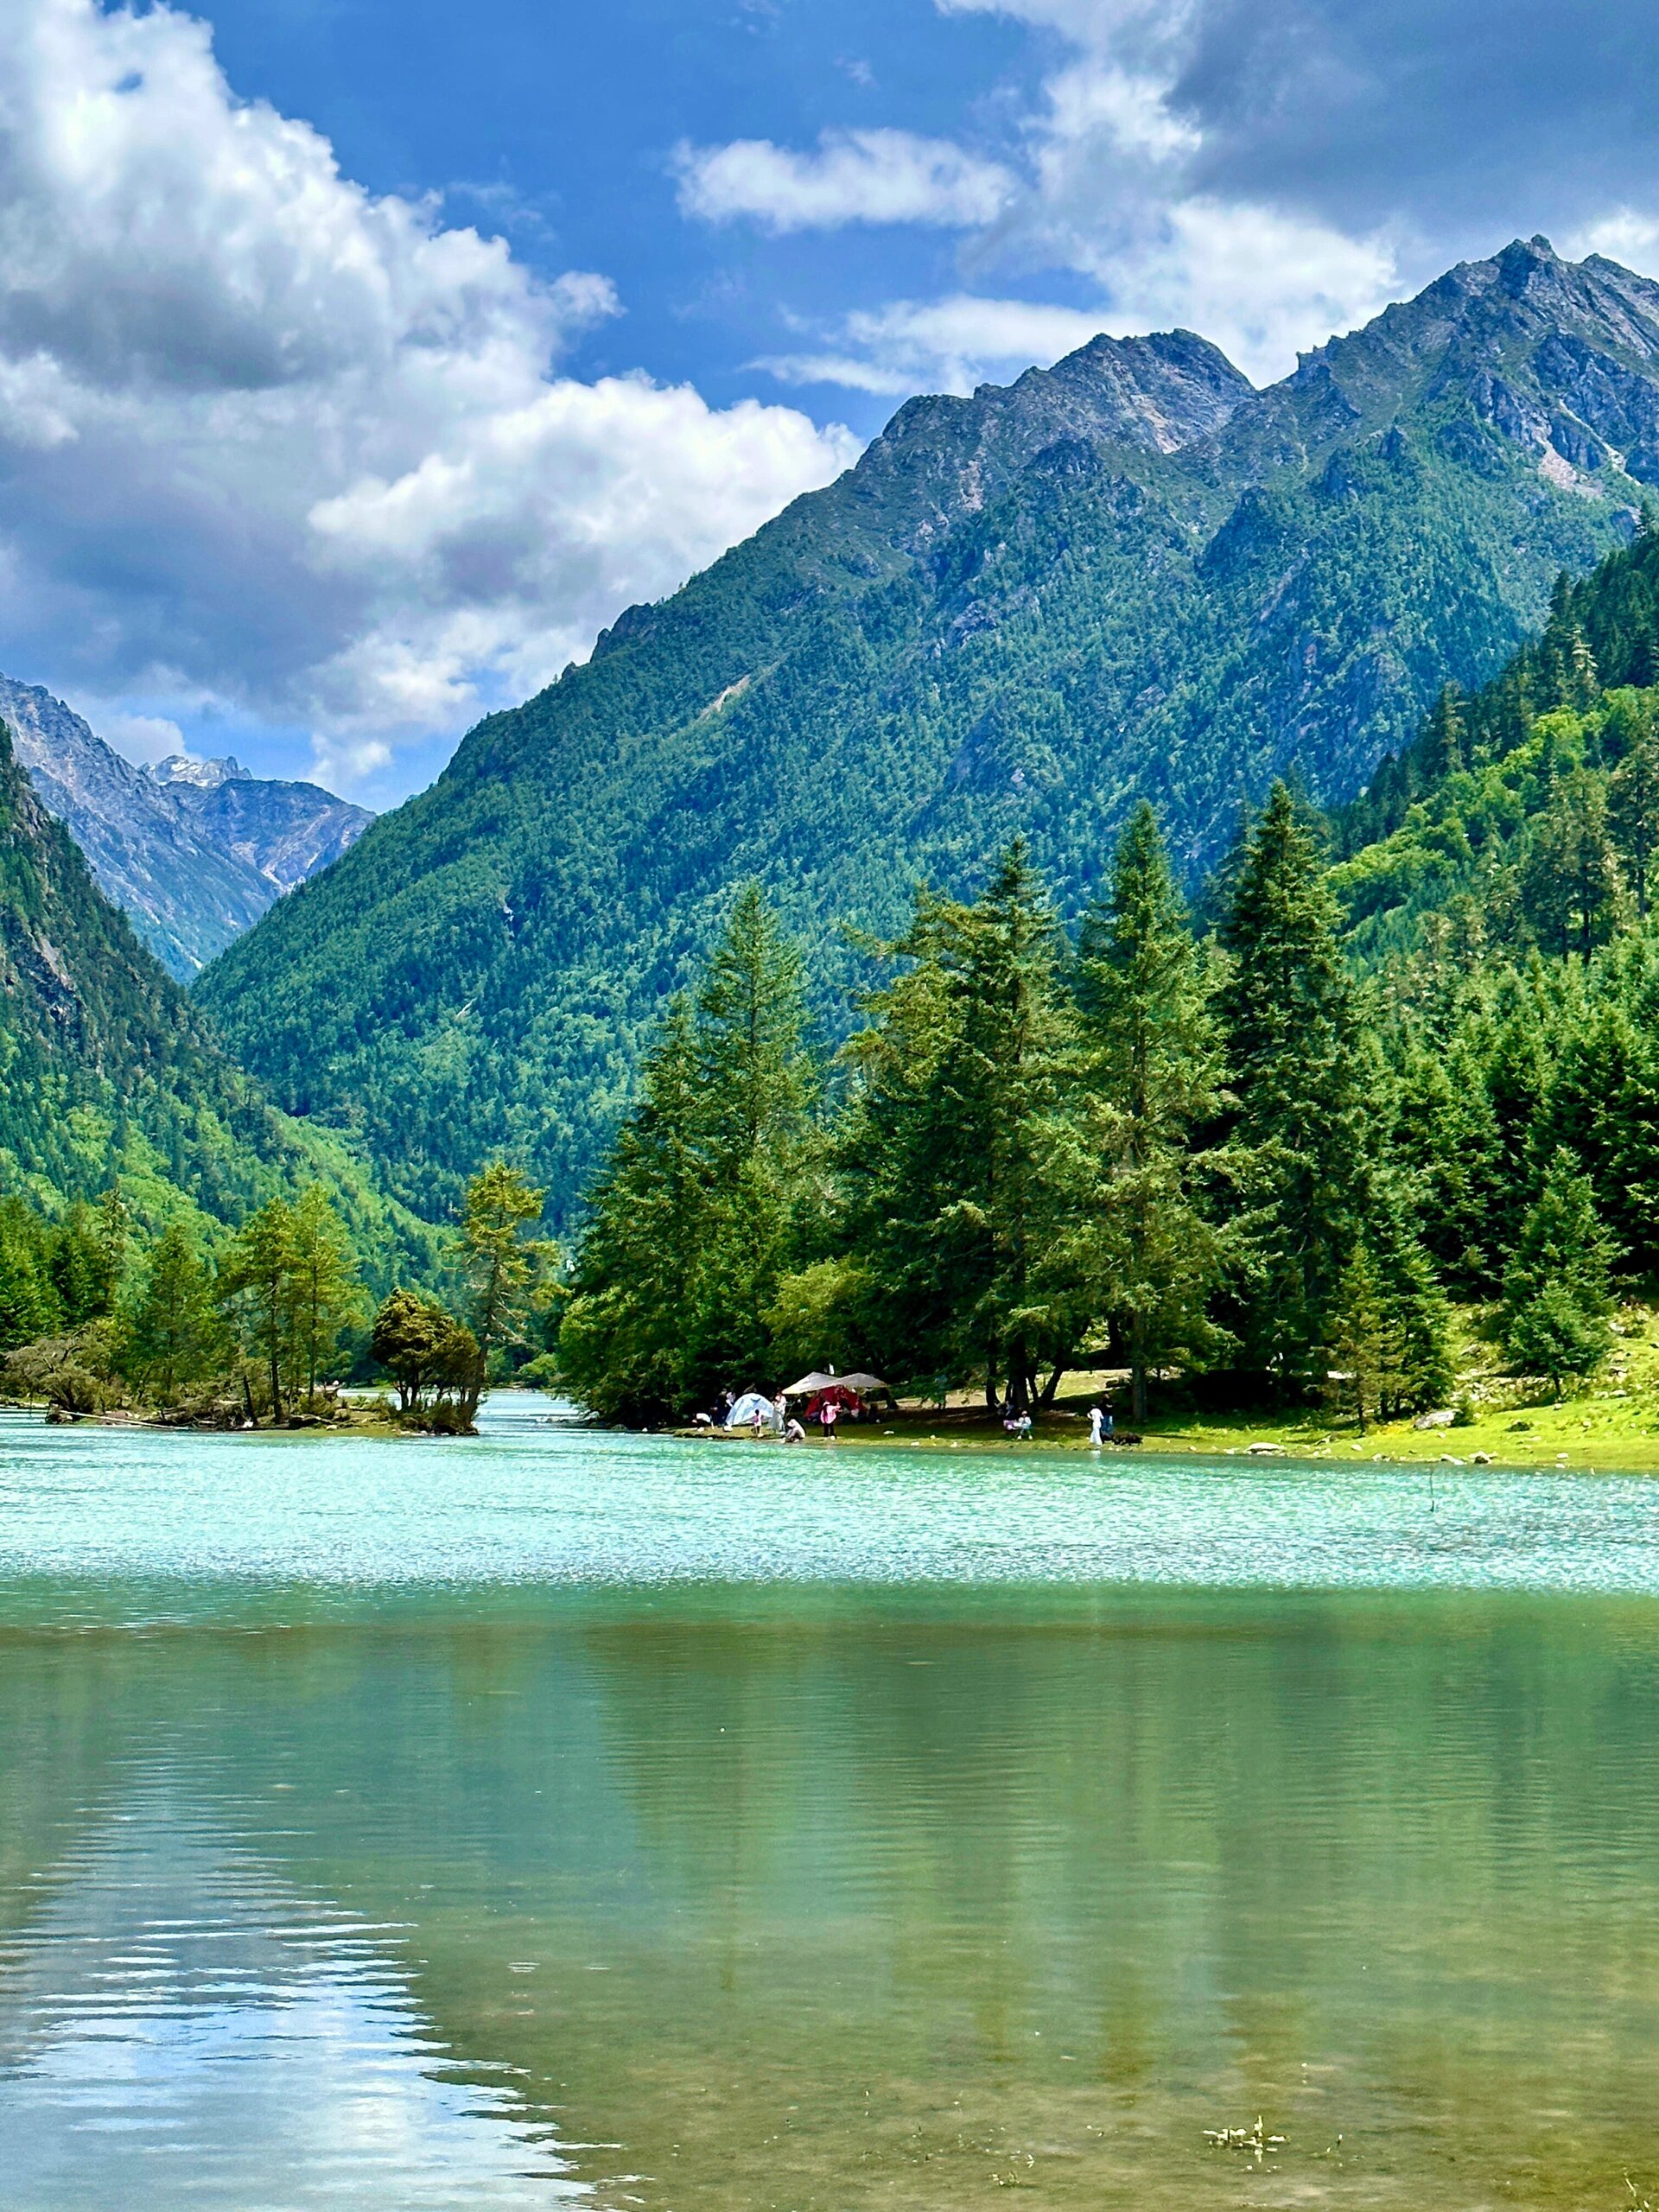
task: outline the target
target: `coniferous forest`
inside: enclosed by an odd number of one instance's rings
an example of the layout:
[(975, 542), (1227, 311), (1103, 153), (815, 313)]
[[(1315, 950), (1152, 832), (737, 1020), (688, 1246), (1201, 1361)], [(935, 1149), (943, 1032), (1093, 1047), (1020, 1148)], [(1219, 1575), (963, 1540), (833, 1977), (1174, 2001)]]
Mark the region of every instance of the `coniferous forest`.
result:
[(827, 1358), (927, 1389), (971, 1384), (1011, 1411), (1050, 1402), (1071, 1370), (1122, 1363), (1138, 1417), (1160, 1370), (1207, 1375), (1215, 1393), (1331, 1395), (1360, 1420), (1430, 1406), (1451, 1389), (1451, 1301), (1479, 1304), (1513, 1370), (1561, 1390), (1605, 1359), (1615, 1289), (1659, 1273), (1659, 944), (1649, 890), (1659, 832), (1658, 540), (1651, 524), (1584, 584), (1558, 587), (1545, 632), (1473, 698), (1443, 691), (1418, 739), (1351, 806), (1327, 818), (1280, 781), (1190, 913), (1148, 804), (1131, 816), (1102, 893), (1069, 927), (1017, 837), (972, 899), (919, 892), (906, 932), (867, 951), (879, 976), (843, 1045), (814, 1051), (803, 960), (756, 886), (741, 892), (698, 988), (672, 1002), (647, 1062), (639, 1098), (593, 1191), (557, 1327), (557, 1370), (588, 1404), (624, 1420), (666, 1419)]
[(1554, 596), (1545, 631), (1477, 695), (1444, 689), (1415, 740), (1347, 808), (1325, 815), (1279, 780), (1195, 902), (1184, 898), (1153, 805), (1132, 812), (1092, 900), (1068, 917), (1017, 835), (971, 896), (921, 887), (900, 934), (847, 939), (867, 986), (840, 1016), (760, 886), (743, 887), (698, 981), (669, 1003), (561, 1273), (537, 1231), (543, 1196), (505, 1161), (480, 1170), (449, 1233), (384, 1212), (351, 1157), (275, 1116), (201, 1033), (194, 1096), (171, 1076), (160, 1029), (183, 1007), (14, 783), (10, 891), (16, 943), (83, 910), (115, 947), (123, 1001), (86, 1001), (99, 1065), (131, 1068), (122, 1089), (64, 1056), (42, 986), (34, 1087), (62, 1097), (59, 1160), (0, 1205), (0, 1341), (15, 1386), (75, 1410), (116, 1401), (315, 1414), (324, 1368), (391, 1376), (403, 1419), (467, 1427), (488, 1376), (534, 1364), (605, 1418), (661, 1422), (817, 1364), (874, 1369), (922, 1395), (970, 1388), (1013, 1414), (1052, 1403), (1071, 1373), (1124, 1368), (1130, 1418), (1146, 1419), (1160, 1377), (1179, 1376), (1217, 1404), (1327, 1400), (1363, 1423), (1440, 1402), (1453, 1385), (1453, 1308), (1475, 1309), (1512, 1372), (1561, 1392), (1603, 1363), (1617, 1294), (1659, 1274), (1659, 535), (1647, 520), (1630, 546)]

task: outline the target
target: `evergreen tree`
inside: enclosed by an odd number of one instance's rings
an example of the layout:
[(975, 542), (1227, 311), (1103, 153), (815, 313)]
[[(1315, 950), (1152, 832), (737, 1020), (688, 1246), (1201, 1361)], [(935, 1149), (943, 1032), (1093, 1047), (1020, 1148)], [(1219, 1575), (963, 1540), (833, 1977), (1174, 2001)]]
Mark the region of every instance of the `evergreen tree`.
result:
[(619, 1134), (604, 1171), (588, 1195), (588, 1211), (558, 1329), (557, 1363), (562, 1380), (580, 1402), (607, 1418), (641, 1421), (691, 1411), (702, 1388), (688, 1339), (709, 1193), (700, 1148), (697, 1065), (691, 1009), (683, 997), (672, 1001), (642, 1073), (640, 1100)]
[(1079, 1229), (1096, 1180), (1076, 1109), (1078, 1039), (1076, 1014), (1061, 980), (1058, 926), (1022, 839), (1007, 847), (985, 893), (971, 906), (922, 893), (910, 932), (892, 950), (916, 964), (870, 1003), (876, 1023), (851, 1049), (863, 1081), (839, 1151), (852, 1192), (847, 1220), (854, 1249), (868, 1266), (874, 1324), (916, 1372), (982, 1376), (988, 1403), (1020, 1410), (1052, 1397), (1088, 1323), (1089, 1287), (1077, 1273)]
[(805, 1018), (800, 955), (755, 885), (741, 891), (691, 1004), (672, 1001), (643, 1074), (640, 1101), (620, 1133), (604, 1171), (588, 1195), (588, 1213), (558, 1330), (557, 1363), (567, 1385), (595, 1410), (636, 1420), (684, 1414), (717, 1395), (772, 1380), (772, 1311), (800, 1243), (800, 1215), (814, 1172), (816, 1070), (804, 1042)]
[(524, 1236), (524, 1227), (542, 1216), (544, 1192), (532, 1188), (518, 1171), (499, 1160), (485, 1166), (468, 1185), (455, 1254), (470, 1296), (469, 1325), (478, 1349), (472, 1375), (460, 1399), (462, 1419), (470, 1427), (487, 1382), (492, 1354), (519, 1341), (535, 1295), (553, 1253), (550, 1244)]
[(284, 1199), (273, 1198), (245, 1221), (227, 1250), (218, 1280), (219, 1294), (227, 1312), (238, 1319), (247, 1354), (264, 1369), (273, 1421), (283, 1420), (287, 1382), (294, 1372), (296, 1341), (296, 1224), (294, 1210)]
[(1502, 1139), (1488, 1091), (1478, 1037), (1455, 1025), (1448, 1040), (1411, 1035), (1396, 1046), (1400, 1062), (1390, 1090), (1389, 1151), (1412, 1196), (1415, 1232), (1445, 1279), (1469, 1296), (1491, 1295), (1501, 1279), (1502, 1258), (1497, 1248), (1503, 1174)]
[(207, 1379), (217, 1370), (226, 1353), (225, 1332), (215, 1302), (213, 1281), (188, 1230), (180, 1221), (168, 1224), (149, 1254), (140, 1290), (123, 1317), (118, 1354), (121, 1369), (159, 1405), (172, 1406), (183, 1390)]
[(1440, 779), (1459, 772), (1465, 765), (1466, 728), (1460, 709), (1460, 695), (1456, 685), (1449, 683), (1442, 687), (1430, 715), (1425, 743), (1430, 772)]
[(109, 1251), (99, 1232), (99, 1216), (82, 1199), (72, 1204), (55, 1232), (48, 1269), (65, 1325), (72, 1330), (110, 1312), (114, 1280)]
[(99, 1242), (101, 1249), (105, 1287), (105, 1311), (113, 1306), (121, 1295), (133, 1230), (132, 1215), (117, 1176), (99, 1200)]
[(1606, 732), (1619, 757), (1608, 783), (1609, 822), (1612, 835), (1628, 868), (1639, 918), (1648, 912), (1649, 873), (1659, 834), (1659, 729), (1656, 728), (1655, 702), (1651, 696), (1621, 693), (1610, 705)]
[(302, 1191), (293, 1214), (293, 1255), (296, 1338), (308, 1402), (315, 1401), (320, 1365), (333, 1358), (342, 1330), (360, 1313), (359, 1265), (348, 1236), (321, 1185), (313, 1182)]
[(479, 1345), (471, 1331), (456, 1320), (437, 1300), (405, 1287), (393, 1291), (377, 1311), (371, 1330), (371, 1349), (374, 1358), (391, 1373), (397, 1391), (399, 1412), (405, 1417), (430, 1417), (438, 1407), (454, 1407), (468, 1390), (479, 1364)]
[(1373, 1419), (1381, 1418), (1388, 1398), (1397, 1388), (1402, 1359), (1398, 1330), (1387, 1310), (1374, 1263), (1363, 1243), (1359, 1243), (1338, 1279), (1331, 1305), (1329, 1356), (1332, 1363), (1325, 1394), (1338, 1410), (1351, 1412), (1363, 1433)]
[(1204, 1164), (1191, 1148), (1193, 1128), (1214, 1116), (1218, 1102), (1218, 1049), (1200, 963), (1151, 806), (1143, 800), (1132, 817), (1117, 849), (1110, 900), (1085, 915), (1078, 942), (1078, 994), (1087, 1049), (1084, 1085), (1090, 1141), (1101, 1161), (1099, 1196), (1083, 1234), (1102, 1316), (1117, 1323), (1130, 1369), (1132, 1419), (1147, 1420), (1148, 1370), (1173, 1360), (1205, 1357), (1217, 1338), (1205, 1307), (1221, 1268), (1221, 1240), (1198, 1201), (1195, 1186)]
[(1417, 1237), (1402, 1192), (1385, 1173), (1372, 1178), (1363, 1240), (1387, 1326), (1389, 1362), (1382, 1376), (1380, 1407), (1386, 1417), (1420, 1411), (1446, 1398), (1452, 1384), (1450, 1304), (1430, 1258)]
[(1561, 955), (1576, 949), (1585, 957), (1610, 926), (1619, 886), (1617, 861), (1609, 825), (1606, 784), (1601, 777), (1582, 767), (1573, 769), (1558, 780), (1549, 805), (1533, 827), (1522, 876), (1523, 894), (1529, 916), (1547, 949)]
[(1338, 912), (1311, 832), (1280, 781), (1248, 841), (1222, 935), (1232, 967), (1219, 997), (1230, 1078), (1236, 1103), (1232, 1133), (1253, 1214), (1255, 1282), (1241, 1325), (1250, 1352), (1272, 1371), (1288, 1376), (1323, 1357), (1330, 1307), (1354, 1244), (1362, 1212), (1370, 1134), (1361, 1090), (1352, 993), (1337, 938)]
[(61, 1311), (41, 1260), (38, 1237), (31, 1236), (24, 1209), (14, 1201), (0, 1212), (0, 1352), (7, 1352), (49, 1334), (62, 1325)]
[(1505, 1277), (1503, 1338), (1507, 1353), (1519, 1372), (1544, 1376), (1559, 1398), (1568, 1381), (1581, 1380), (1592, 1374), (1605, 1357), (1612, 1341), (1608, 1324), (1613, 1304), (1609, 1278), (1616, 1250), (1597, 1213), (1592, 1186), (1565, 1147), (1557, 1150), (1525, 1222)]
[(804, 1043), (805, 1019), (800, 956), (756, 884), (741, 890), (697, 996), (694, 1032), (696, 1135), (704, 1192), (695, 1298), (690, 1313), (693, 1365), (713, 1385), (716, 1377), (734, 1390), (752, 1386), (768, 1371), (771, 1337), (766, 1317), (792, 1254), (797, 1206), (811, 1132), (808, 1116), (816, 1088), (814, 1067)]

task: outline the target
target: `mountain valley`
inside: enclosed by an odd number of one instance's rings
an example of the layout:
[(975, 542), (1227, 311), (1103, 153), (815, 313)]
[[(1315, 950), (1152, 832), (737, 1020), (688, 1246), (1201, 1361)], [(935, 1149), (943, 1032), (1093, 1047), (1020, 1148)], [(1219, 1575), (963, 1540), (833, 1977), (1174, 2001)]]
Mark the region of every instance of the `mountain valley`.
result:
[(85, 720), (43, 689), (0, 677), (0, 716), (13, 731), (15, 752), (46, 807), (69, 827), (106, 894), (128, 913), (138, 935), (175, 977), (186, 982), (283, 894), (346, 850), (372, 818), (366, 810), (307, 783), (253, 779), (232, 760), (200, 762), (177, 757), (149, 767), (137, 766), (96, 735)]
[(337, 865), (283, 900), (201, 977), (199, 999), (237, 1054), (291, 1111), (358, 1128), (391, 1188), (412, 1206), (442, 1207), (486, 1150), (511, 1149), (569, 1211), (629, 1094), (645, 1031), (711, 938), (738, 882), (762, 881), (808, 948), (832, 1030), (865, 967), (845, 928), (891, 933), (918, 879), (969, 887), (1018, 830), (1073, 915), (1099, 882), (1117, 829), (1138, 797), (1150, 798), (1190, 887), (1221, 857), (1274, 774), (1292, 772), (1321, 804), (1351, 799), (1384, 753), (1404, 748), (1445, 680), (1478, 686), (1542, 623), (1553, 582), (1630, 539), (1659, 464), (1659, 286), (1598, 257), (1573, 264), (1536, 238), (1463, 266), (1257, 391), (1207, 342), (1186, 334), (1091, 344), (1006, 389), (912, 401), (842, 479), (801, 499), (666, 601), (622, 615), (582, 664), (522, 708), (481, 721), (433, 787), (375, 823)]

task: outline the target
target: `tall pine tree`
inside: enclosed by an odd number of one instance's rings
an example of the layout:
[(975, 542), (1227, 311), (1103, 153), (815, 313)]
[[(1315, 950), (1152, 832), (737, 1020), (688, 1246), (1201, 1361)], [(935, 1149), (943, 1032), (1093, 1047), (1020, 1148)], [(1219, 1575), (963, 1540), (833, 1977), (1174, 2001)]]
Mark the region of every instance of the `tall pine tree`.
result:
[(1063, 982), (1058, 925), (1022, 839), (1007, 847), (984, 894), (970, 906), (923, 893), (910, 932), (891, 950), (915, 965), (872, 1002), (875, 1029), (851, 1048), (864, 1080), (841, 1145), (842, 1170), (852, 1188), (846, 1229), (868, 1268), (874, 1324), (913, 1370), (982, 1378), (988, 1404), (1020, 1411), (1052, 1396), (1088, 1325), (1089, 1288), (1077, 1272), (1077, 1228), (1088, 1208), (1095, 1175), (1075, 1109), (1079, 1043), (1075, 1010)]
[(566, 1385), (598, 1412), (633, 1421), (684, 1416), (720, 1393), (787, 1379), (772, 1375), (772, 1313), (781, 1282), (798, 1255), (798, 1217), (814, 1165), (816, 1072), (806, 1046), (800, 955), (755, 885), (741, 892), (693, 1001), (673, 1001), (643, 1074), (640, 1096), (594, 1187), (559, 1328), (557, 1361)]
[(1192, 1149), (1192, 1131), (1215, 1116), (1219, 1096), (1219, 1050), (1199, 957), (1150, 804), (1141, 802), (1117, 846), (1110, 898), (1085, 914), (1078, 945), (1077, 991), (1087, 1047), (1083, 1085), (1087, 1126), (1100, 1167), (1097, 1199), (1083, 1231), (1083, 1260), (1103, 1318), (1115, 1322), (1130, 1368), (1132, 1419), (1147, 1420), (1148, 1372), (1167, 1362), (1211, 1356), (1217, 1338), (1206, 1306), (1222, 1266), (1222, 1242), (1198, 1198), (1204, 1160)]
[(1338, 912), (1312, 832), (1283, 782), (1277, 782), (1245, 845), (1222, 933), (1232, 967), (1220, 995), (1230, 1081), (1236, 1102), (1230, 1132), (1249, 1207), (1255, 1281), (1239, 1319), (1249, 1354), (1284, 1378), (1311, 1373), (1323, 1358), (1329, 1313), (1363, 1219), (1369, 1139), (1351, 986), (1338, 940)]

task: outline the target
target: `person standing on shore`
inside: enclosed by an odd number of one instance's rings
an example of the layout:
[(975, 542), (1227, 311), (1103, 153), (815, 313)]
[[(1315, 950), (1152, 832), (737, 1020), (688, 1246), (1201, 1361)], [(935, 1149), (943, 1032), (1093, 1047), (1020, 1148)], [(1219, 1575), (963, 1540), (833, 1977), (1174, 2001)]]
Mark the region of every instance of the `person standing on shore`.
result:
[(831, 1445), (836, 1443), (836, 1427), (840, 1407), (833, 1398), (828, 1398), (820, 1405), (819, 1418), (825, 1442)]
[(1101, 1449), (1103, 1440), (1103, 1414), (1100, 1405), (1090, 1407), (1089, 1416), (1090, 1425), (1090, 1444), (1091, 1448)]

